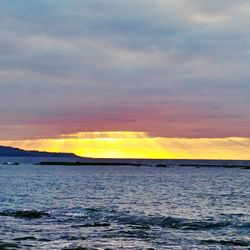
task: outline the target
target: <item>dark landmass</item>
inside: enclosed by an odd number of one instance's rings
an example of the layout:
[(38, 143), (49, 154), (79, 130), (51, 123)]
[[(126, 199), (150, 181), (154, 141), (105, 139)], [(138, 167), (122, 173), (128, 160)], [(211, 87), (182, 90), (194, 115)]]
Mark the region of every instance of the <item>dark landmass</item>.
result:
[(30, 219), (38, 219), (45, 216), (48, 217), (49, 217), (49, 214), (44, 212), (33, 210), (29, 211), (6, 211), (0, 212), (0, 216), (4, 216), (17, 218)]
[(47, 152), (31, 151), (27, 151), (20, 149), (11, 147), (1, 146), (0, 147), (0, 157), (77, 157), (75, 154), (71, 153), (51, 153)]
[(136, 161), (137, 162), (129, 161), (124, 161), (117, 159), (116, 161), (113, 159), (109, 159), (105, 161), (98, 159), (90, 159), (87, 161), (82, 162), (76, 161), (72, 162), (68, 161), (67, 162), (61, 161), (45, 161), (35, 164), (37, 165), (58, 166), (130, 166), (143, 167), (141, 166), (152, 167), (164, 168), (175, 167), (194, 167), (199, 168), (203, 167), (214, 168), (233, 168), (250, 169), (250, 166), (237, 164), (205, 164), (207, 163), (201, 164), (170, 164), (162, 164), (164, 163), (153, 164), (144, 160), (140, 162)]
[(247, 166), (243, 167), (243, 169), (245, 169), (250, 170), (250, 166)]
[(241, 165), (237, 165), (223, 164), (225, 165), (221, 164), (180, 164), (177, 166), (190, 167), (214, 167), (229, 168), (233, 168), (237, 167), (239, 168), (250, 169), (250, 166)]
[(16, 244), (7, 242), (1, 242), (0, 240), (0, 250), (7, 250), (14, 249), (12, 250), (17, 249), (20, 247)]
[(163, 159), (159, 160), (145, 159), (108, 159), (94, 158), (80, 157), (72, 153), (54, 153), (35, 151), (26, 151), (21, 149), (10, 147), (0, 146), (0, 157), (3, 157), (4, 160), (0, 164), (13, 165), (18, 165), (21, 163), (32, 163), (38, 165), (50, 165), (55, 166), (59, 165), (64, 166), (134, 166), (139, 167), (143, 166), (152, 167), (164, 168), (175, 167), (193, 167), (200, 168), (207, 167), (214, 168), (212, 167), (227, 168), (240, 168), (248, 170), (250, 169), (250, 161), (242, 160), (241, 161), (237, 160), (185, 160)]
[(108, 162), (96, 161), (78, 162), (80, 161), (72, 162), (65, 162), (45, 161), (46, 162), (41, 162), (36, 165), (51, 165), (58, 166), (56, 165), (65, 166), (112, 166), (141, 166), (146, 164), (135, 163), (121, 162), (114, 162), (112, 161)]

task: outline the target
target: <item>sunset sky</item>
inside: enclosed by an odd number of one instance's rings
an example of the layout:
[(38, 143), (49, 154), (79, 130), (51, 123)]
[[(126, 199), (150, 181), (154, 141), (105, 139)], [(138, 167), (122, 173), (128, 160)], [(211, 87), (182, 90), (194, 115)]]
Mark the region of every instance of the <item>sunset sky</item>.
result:
[(1, 0), (0, 10), (0, 144), (16, 146), (29, 149), (56, 151), (71, 151), (83, 156), (110, 157), (188, 158), (225, 158), (250, 159), (250, 0), (244, 0), (119, 0)]

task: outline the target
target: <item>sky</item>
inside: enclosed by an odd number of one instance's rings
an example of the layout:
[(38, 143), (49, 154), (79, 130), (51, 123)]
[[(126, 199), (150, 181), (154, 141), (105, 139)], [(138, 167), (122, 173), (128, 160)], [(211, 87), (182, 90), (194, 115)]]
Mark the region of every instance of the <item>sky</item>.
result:
[(144, 132), (117, 131), (115, 132), (84, 132), (73, 134), (63, 135), (59, 138), (24, 140), (0, 141), (0, 144), (22, 148), (28, 150), (34, 150), (56, 152), (74, 153), (79, 156), (97, 158), (124, 158), (175, 159), (202, 159), (245, 160), (249, 160), (250, 138), (177, 138), (153, 137)]
[[(222, 137), (230, 149), (231, 138), (236, 138), (235, 148), (239, 140), (249, 140), (250, 132), (250, 0), (125, 0), (35, 0), (2, 0), (0, 10), (0, 144), (20, 145), (21, 142), (49, 139), (59, 139), (64, 135), (76, 134), (80, 132), (111, 131), (128, 131), (145, 133), (147, 138), (186, 139), (193, 145), (194, 140), (205, 139), (209, 142)], [(241, 148), (239, 157), (250, 153), (249, 142)], [(174, 146), (168, 144), (164, 149)]]

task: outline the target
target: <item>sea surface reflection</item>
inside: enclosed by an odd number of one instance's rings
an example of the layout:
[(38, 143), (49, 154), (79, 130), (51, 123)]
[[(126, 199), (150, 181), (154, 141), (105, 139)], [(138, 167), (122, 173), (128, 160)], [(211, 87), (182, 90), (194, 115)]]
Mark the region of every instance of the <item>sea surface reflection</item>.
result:
[(250, 170), (236, 168), (186, 167), (176, 166), (167, 168), (115, 166), (37, 166), (30, 164), (22, 164), (18, 166), (0, 165), (0, 249), (51, 249), (96, 249), (219, 249), (250, 249)]

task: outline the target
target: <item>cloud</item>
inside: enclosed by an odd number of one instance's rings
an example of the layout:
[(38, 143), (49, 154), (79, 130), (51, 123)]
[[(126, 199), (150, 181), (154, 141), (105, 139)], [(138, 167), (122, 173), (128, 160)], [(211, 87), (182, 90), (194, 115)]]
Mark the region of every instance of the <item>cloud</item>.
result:
[[(172, 129), (174, 136), (213, 136), (217, 135), (216, 128), (221, 134), (227, 124), (231, 124), (226, 136), (249, 136), (249, 130), (244, 124), (249, 123), (250, 95), (249, 73), (250, 59), (249, 41), (250, 7), (248, 1), (233, 1), (229, 0), (213, 1), (183, 0), (149, 0), (109, 1), (93, 0), (79, 1), (39, 0), (11, 1), (3, 0), (0, 9), (0, 106), (1, 124), (11, 126), (18, 125), (23, 128), (21, 132), (10, 130), (12, 134), (29, 135), (29, 129), (25, 130), (30, 125), (36, 126), (37, 136), (46, 136), (50, 126), (53, 133), (59, 134), (64, 132), (64, 123), (70, 129), (69, 133), (80, 130), (80, 126), (100, 130), (100, 123), (104, 123), (108, 130), (121, 127), (125, 129), (138, 129), (139, 123), (145, 132), (154, 129), (166, 135), (165, 127)], [(178, 120), (182, 117), (186, 127)], [(145, 115), (136, 114), (143, 111)], [(152, 123), (155, 118), (158, 122)]]

